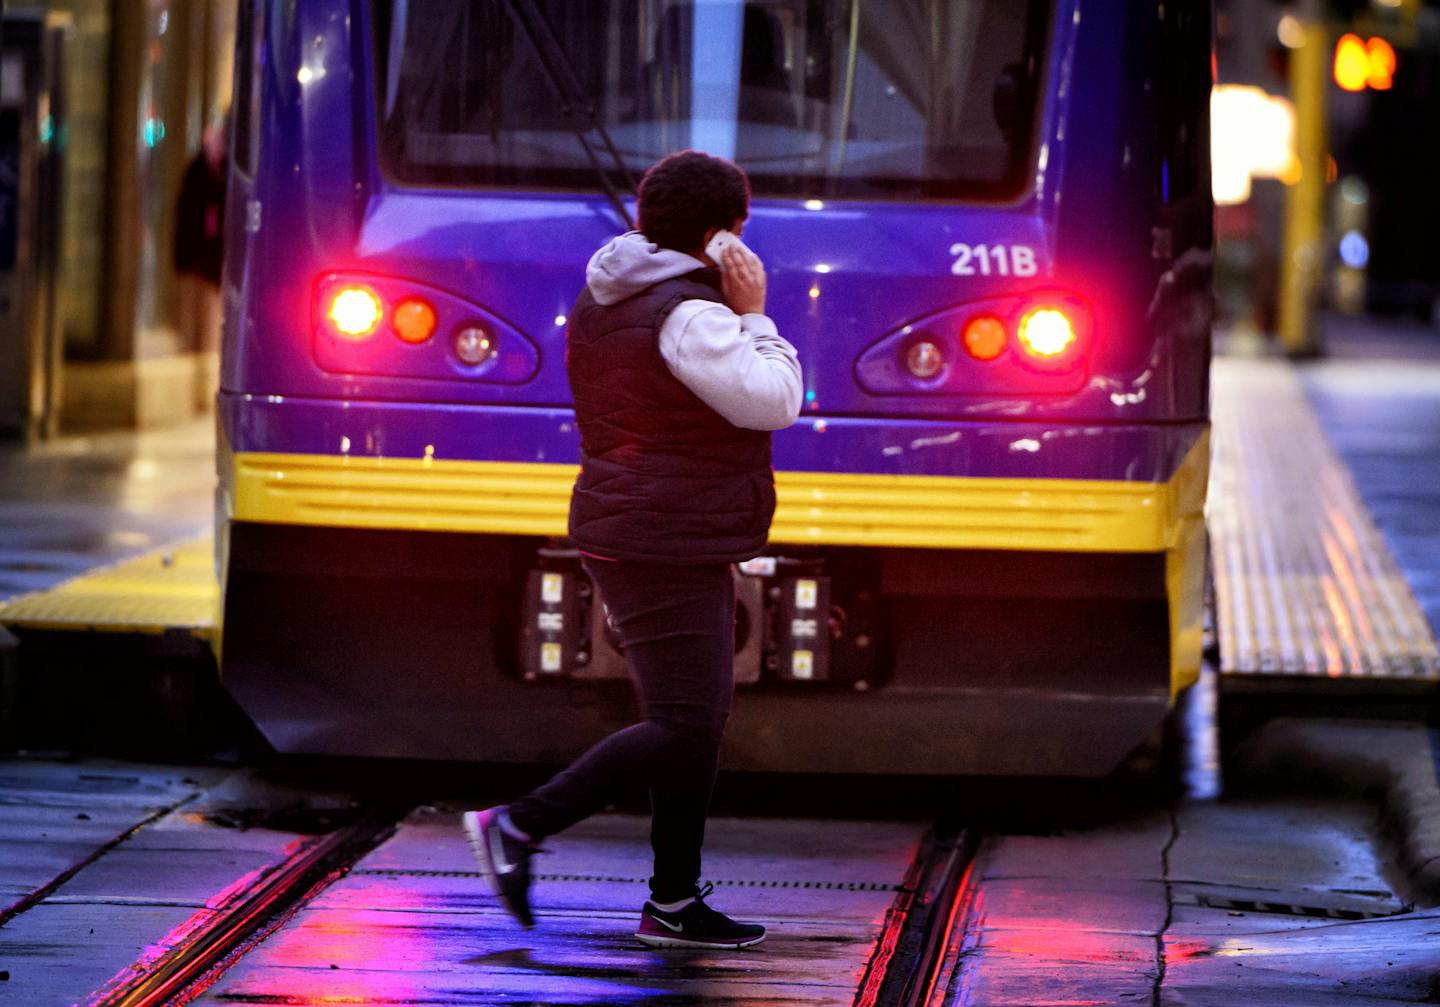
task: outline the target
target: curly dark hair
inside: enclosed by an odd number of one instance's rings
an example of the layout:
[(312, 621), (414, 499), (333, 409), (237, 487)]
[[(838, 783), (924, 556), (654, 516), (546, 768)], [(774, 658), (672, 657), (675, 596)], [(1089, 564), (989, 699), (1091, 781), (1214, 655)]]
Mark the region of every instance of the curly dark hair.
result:
[(638, 192), (638, 227), (648, 240), (662, 247), (692, 253), (702, 246), (705, 232), (711, 228), (724, 229), (747, 217), (750, 192), (748, 177), (740, 168), (728, 160), (694, 150), (685, 150), (667, 156), (651, 167), (642, 178)]

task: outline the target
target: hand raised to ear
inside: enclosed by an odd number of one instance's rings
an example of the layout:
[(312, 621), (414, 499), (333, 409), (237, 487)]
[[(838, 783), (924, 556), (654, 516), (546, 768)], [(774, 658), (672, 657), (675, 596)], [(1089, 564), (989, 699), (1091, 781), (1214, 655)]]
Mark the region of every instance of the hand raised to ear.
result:
[(763, 263), (755, 254), (742, 244), (736, 243), (727, 247), (722, 254), (722, 292), (728, 306), (738, 314), (765, 313), (767, 283)]

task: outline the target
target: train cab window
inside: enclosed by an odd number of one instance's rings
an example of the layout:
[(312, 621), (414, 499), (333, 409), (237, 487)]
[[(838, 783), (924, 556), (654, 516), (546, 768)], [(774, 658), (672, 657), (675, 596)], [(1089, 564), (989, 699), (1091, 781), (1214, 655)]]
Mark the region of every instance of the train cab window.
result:
[[(408, 184), (591, 189), (597, 170), (586, 149), (606, 152), (608, 139), (629, 172), (639, 172), (669, 152), (693, 146), (734, 159), (747, 170), (757, 195), (965, 199), (1014, 197), (1026, 185), (1050, 0), (705, 0), (374, 0), (383, 165), (390, 177)], [(598, 159), (619, 185), (622, 174), (607, 155)]]

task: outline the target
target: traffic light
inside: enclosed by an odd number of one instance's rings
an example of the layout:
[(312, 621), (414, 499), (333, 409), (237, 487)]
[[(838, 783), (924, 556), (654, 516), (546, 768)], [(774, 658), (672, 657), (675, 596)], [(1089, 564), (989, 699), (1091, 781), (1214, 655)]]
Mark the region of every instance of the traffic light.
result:
[(1336, 43), (1334, 62), (1334, 80), (1343, 90), (1357, 92), (1369, 88), (1376, 90), (1390, 90), (1397, 62), (1395, 50), (1387, 40), (1377, 36), (1364, 40), (1354, 33), (1345, 33)]
[(1386, 39), (1376, 36), (1369, 39), (1366, 44), (1369, 67), (1368, 86), (1375, 90), (1389, 90), (1393, 83), (1393, 78), (1396, 66), (1396, 51)]

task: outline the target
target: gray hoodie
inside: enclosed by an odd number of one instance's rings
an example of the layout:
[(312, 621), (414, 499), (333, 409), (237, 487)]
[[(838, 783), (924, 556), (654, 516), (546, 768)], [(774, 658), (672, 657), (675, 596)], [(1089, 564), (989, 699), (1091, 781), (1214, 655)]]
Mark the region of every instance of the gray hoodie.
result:
[[(674, 376), (704, 402), (736, 427), (773, 431), (793, 424), (799, 413), (803, 395), (802, 375), (795, 349), (778, 334), (774, 322), (764, 314), (737, 315), (726, 305), (706, 300), (681, 301), (662, 325), (659, 340), (660, 354)], [(611, 305), (663, 280), (685, 275), (706, 265), (695, 257), (650, 243), (639, 231), (621, 234), (595, 253), (587, 266), (587, 286), (600, 305)]]

